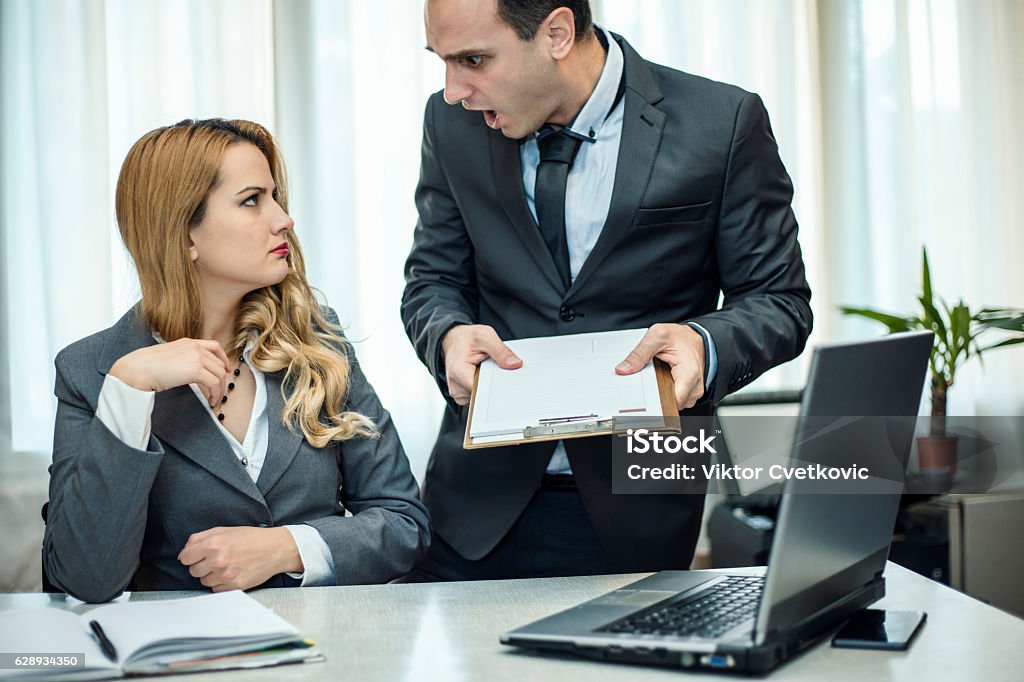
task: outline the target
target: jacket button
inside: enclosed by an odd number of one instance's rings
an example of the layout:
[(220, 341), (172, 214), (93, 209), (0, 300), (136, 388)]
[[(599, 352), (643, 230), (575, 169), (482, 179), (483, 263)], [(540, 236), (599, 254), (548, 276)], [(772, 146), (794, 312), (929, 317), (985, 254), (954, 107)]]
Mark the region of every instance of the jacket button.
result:
[(560, 312), (559, 312), (561, 320), (566, 322), (570, 322), (574, 320), (576, 316), (576, 312), (572, 306), (564, 305), (560, 308)]

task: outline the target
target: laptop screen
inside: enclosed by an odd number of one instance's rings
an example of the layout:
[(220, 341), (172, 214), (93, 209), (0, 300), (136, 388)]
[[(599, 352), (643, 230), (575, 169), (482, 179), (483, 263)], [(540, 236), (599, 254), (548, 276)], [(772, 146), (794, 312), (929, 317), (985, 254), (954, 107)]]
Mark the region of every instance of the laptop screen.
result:
[(792, 464), (819, 464), (835, 467), (880, 460), (880, 453), (891, 454), (888, 470), (865, 481), (851, 481), (845, 490), (824, 492), (820, 481), (792, 479), (786, 482), (777, 519), (762, 602), (755, 631), (757, 643), (790, 628), (874, 580), (884, 569), (902, 491), (902, 474), (911, 447), (933, 336), (930, 331), (892, 335), (874, 341), (819, 347), (814, 352), (791, 455)]

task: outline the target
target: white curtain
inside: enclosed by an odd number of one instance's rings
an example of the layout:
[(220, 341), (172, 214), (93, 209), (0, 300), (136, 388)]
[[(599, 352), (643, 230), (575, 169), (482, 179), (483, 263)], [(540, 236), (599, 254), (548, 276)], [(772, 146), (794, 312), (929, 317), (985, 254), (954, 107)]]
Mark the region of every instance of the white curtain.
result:
[[(0, 332), (0, 449), (49, 453), (54, 408), (52, 358), (63, 345), (111, 324), (136, 298), (138, 289), (113, 224), (113, 194), (118, 168), (131, 142), (154, 127), (189, 117), (243, 117), (263, 122), (277, 134), (289, 165), (293, 214), (310, 263), (310, 279), (340, 313), (370, 379), (394, 415), (418, 475), (423, 471), (442, 408), (435, 386), (413, 355), (398, 318), (403, 262), (411, 241), (422, 113), (427, 94), (443, 85), (440, 61), (425, 52), (419, 1), (237, 0), (0, 0), (0, 169), (2, 285)], [(939, 292), (974, 304), (1024, 305), (1024, 272), (1016, 265), (1024, 246), (1019, 190), (1024, 174), (1022, 105), (1024, 4), (1014, 0), (644, 0), (595, 2), (596, 18), (653, 60), (760, 92), (796, 188), (795, 202), (816, 315), (815, 343), (878, 333), (865, 323), (839, 318), (839, 304), (873, 305), (911, 311), (919, 281), (919, 247), (927, 243)], [(951, 397), (951, 413), (1023, 413), (1024, 360), (1013, 347), (967, 367)], [(799, 385), (807, 357), (766, 375), (762, 388)]]
[(308, 263), (310, 279), (337, 311), (367, 375), (394, 418), (416, 475), (422, 478), (444, 406), (435, 383), (415, 355), (400, 320), (399, 305), (404, 284), (403, 265), (410, 248), (416, 216), (412, 195), (418, 178), (423, 109), (428, 95), (443, 86), (442, 62), (425, 50), (421, 5), (407, 0), (337, 2), (330, 0), (278, 0), (274, 4), (277, 130), (289, 167), (291, 209)]
[(422, 110), (428, 94), (442, 85), (441, 63), (425, 51), (419, 4), (400, 0), (373, 3), (320, 0), (115, 0), (69, 1), (2, 0), (2, 61), (4, 317), (0, 334), (5, 348), (0, 427), (7, 425), (0, 448), (49, 454), (54, 410), (52, 358), (66, 344), (112, 324), (139, 296), (135, 276), (119, 238), (113, 216), (113, 195), (120, 164), (132, 143), (148, 130), (186, 118), (246, 118), (266, 124), (278, 137), (288, 163), (293, 212), (308, 261), (310, 280), (338, 311), (366, 371), (399, 426), (417, 474), (422, 474), (443, 406), (433, 382), (415, 357), (398, 317), (403, 265), (416, 219), (411, 195), (417, 179)]
[[(839, 319), (834, 311), (837, 304), (867, 304), (895, 311), (916, 311), (920, 282), (920, 246), (927, 245), (934, 288), (952, 304), (961, 298), (972, 307), (1024, 306), (1024, 271), (1019, 266), (1024, 247), (1021, 189), (1024, 178), (1024, 42), (1024, 4), (1016, 0), (864, 0), (839, 4), (821, 0), (825, 139), (826, 241), (823, 284), (829, 294), (827, 314), (834, 338), (848, 338), (877, 331), (870, 323)], [(974, 359), (964, 366), (950, 395), (949, 414), (1024, 415), (1024, 352), (1017, 346), (986, 355), (984, 367)]]
[(54, 409), (52, 360), (59, 349), (77, 339), (110, 325), (136, 300), (139, 291), (113, 220), (114, 189), (120, 164), (131, 144), (147, 130), (188, 117), (237, 116), (274, 123), (270, 3), (239, 0), (232, 2), (102, 2), (2, 0), (2, 33), (3, 217), (5, 317), (3, 330), (11, 424), (10, 445), (15, 451), (49, 452)]

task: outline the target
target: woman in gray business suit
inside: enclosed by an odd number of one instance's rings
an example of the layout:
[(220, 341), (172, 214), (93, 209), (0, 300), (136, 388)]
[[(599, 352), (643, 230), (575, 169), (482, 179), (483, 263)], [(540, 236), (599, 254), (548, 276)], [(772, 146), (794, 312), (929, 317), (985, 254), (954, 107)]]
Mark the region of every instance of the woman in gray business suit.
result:
[(268, 130), (252, 122), (217, 119), (183, 122), (149, 132), (132, 147), (122, 167), (116, 195), (117, 224), (139, 275), (143, 299), (111, 328), (70, 345), (56, 357), (57, 414), (43, 561), (51, 582), (84, 601), (107, 601), (125, 590), (213, 589), (384, 582), (408, 572), (424, 554), (430, 537), (428, 519), (393, 423), (364, 377), (331, 309), (319, 306), (306, 279), (301, 250), (288, 213), (282, 159)]

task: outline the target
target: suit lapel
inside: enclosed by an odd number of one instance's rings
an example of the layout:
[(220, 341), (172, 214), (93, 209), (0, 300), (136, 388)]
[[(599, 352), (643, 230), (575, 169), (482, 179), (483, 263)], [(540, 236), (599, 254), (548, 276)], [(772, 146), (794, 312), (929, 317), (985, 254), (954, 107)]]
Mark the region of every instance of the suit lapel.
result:
[(284, 409), (284, 400), (281, 383), (283, 372), (264, 374), (267, 397), (267, 412), (269, 425), (268, 450), (256, 484), (263, 497), (267, 494), (293, 462), (304, 439), (302, 432), (297, 429), (293, 431), (284, 425), (281, 419)]
[(651, 174), (661, 141), (665, 124), (665, 114), (654, 106), (663, 96), (646, 63), (621, 37), (616, 35), (623, 52), (626, 88), (622, 129), (613, 190), (608, 215), (596, 244), (584, 263), (569, 292), (570, 295), (580, 289), (631, 228), (634, 217), (650, 181)]
[(489, 137), (492, 171), (498, 197), (501, 204), (531, 256), (552, 285), (559, 291), (564, 291), (561, 279), (549, 250), (544, 242), (537, 225), (527, 205), (522, 179), (522, 170), (519, 141), (506, 138), (498, 131), (491, 130)]
[(264, 503), (263, 497), (227, 441), (190, 387), (186, 385), (157, 393), (152, 420), (152, 431), (163, 441), (174, 447), (177, 451), (229, 485), (244, 493), (260, 503)]

